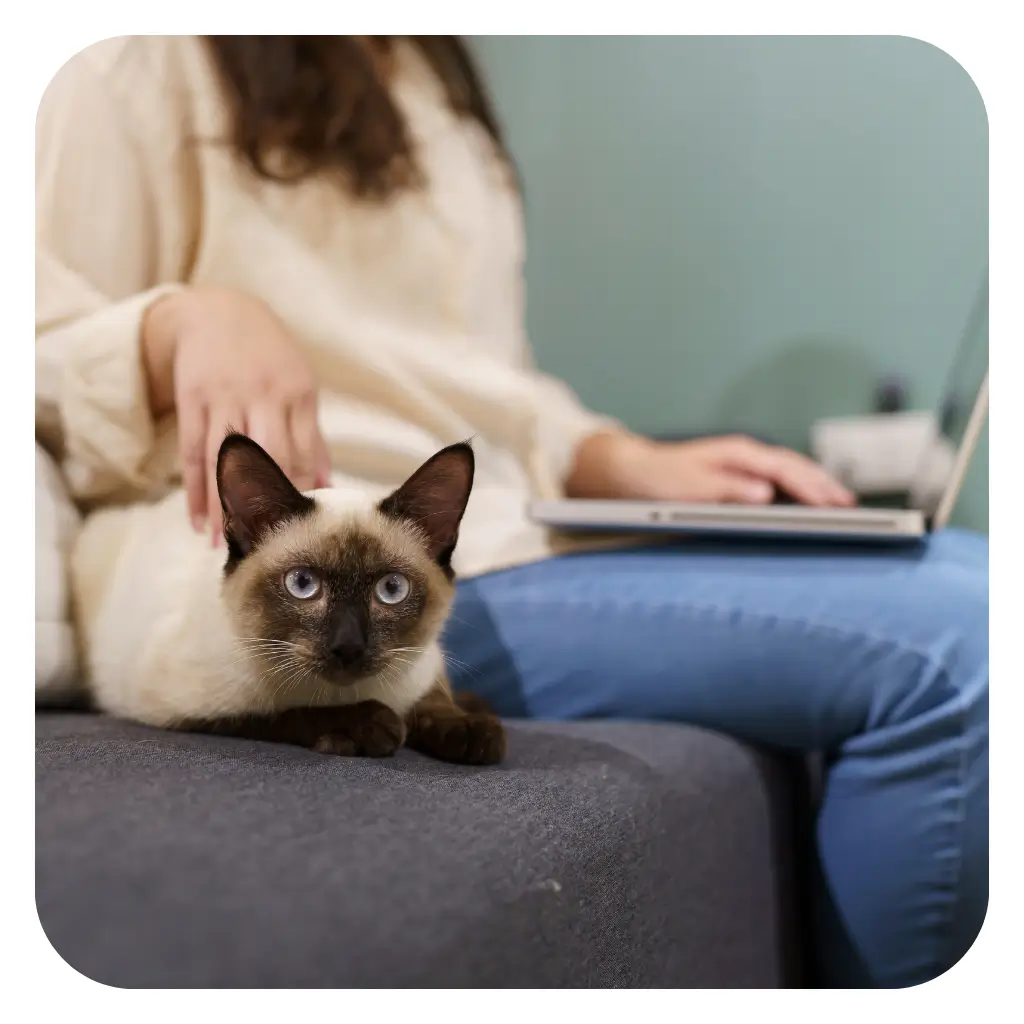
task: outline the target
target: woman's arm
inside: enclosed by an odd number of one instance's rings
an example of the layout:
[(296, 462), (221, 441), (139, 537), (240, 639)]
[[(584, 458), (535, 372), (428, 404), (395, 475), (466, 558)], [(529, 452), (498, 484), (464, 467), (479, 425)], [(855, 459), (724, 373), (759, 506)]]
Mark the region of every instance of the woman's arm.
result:
[(174, 140), (155, 138), (151, 145), (142, 145), (123, 90), (135, 82), (133, 101), (150, 110), (155, 136), (162, 128), (160, 98), (145, 95), (146, 74), (133, 66), (132, 40), (108, 40), (80, 53), (60, 69), (45, 93), (36, 120), (36, 387), (37, 431), (66, 458), (72, 488), (78, 498), (99, 499), (126, 486), (145, 489), (156, 482), (148, 477), (146, 462), (153, 445), (157, 410), (151, 409), (141, 343), (143, 317), (154, 302), (180, 287), (168, 268), (183, 265), (188, 229), (161, 230), (161, 221), (174, 216), (180, 183), (174, 179), (177, 161), (169, 157)]
[(566, 495), (571, 498), (733, 502), (755, 504), (771, 502), (780, 490), (805, 503), (816, 505), (850, 505), (855, 498), (811, 460), (795, 452), (734, 435), (681, 443), (661, 443), (634, 433), (616, 421), (588, 410), (567, 384), (536, 368), (525, 330), (525, 290), (521, 267), (516, 285), (514, 324), (516, 361), (531, 383), (542, 448)]
[(46, 92), (37, 122), (37, 432), (64, 449), (68, 479), (77, 498), (100, 501), (129, 488), (144, 491), (170, 482), (174, 462), (152, 469), (157, 421), (174, 415), (180, 464), (193, 524), (219, 534), (221, 513), (213, 478), (217, 450), (228, 429), (244, 430), (266, 448), (302, 490), (326, 482), (330, 465), (318, 425), (316, 382), (291, 334), (263, 301), (231, 289), (188, 285), (189, 263), (199, 231), (198, 197), (201, 193), (194, 140), (188, 135), (186, 109), (178, 109), (187, 86), (173, 77), (168, 40), (134, 37), (107, 41), (85, 50), (62, 68)]
[(624, 429), (609, 429), (593, 433), (581, 439), (575, 449), (565, 485), (567, 497), (593, 499), (640, 497), (638, 491), (643, 489), (633, 478), (639, 474), (641, 480), (643, 475), (642, 463), (654, 447), (654, 442), (630, 433)]

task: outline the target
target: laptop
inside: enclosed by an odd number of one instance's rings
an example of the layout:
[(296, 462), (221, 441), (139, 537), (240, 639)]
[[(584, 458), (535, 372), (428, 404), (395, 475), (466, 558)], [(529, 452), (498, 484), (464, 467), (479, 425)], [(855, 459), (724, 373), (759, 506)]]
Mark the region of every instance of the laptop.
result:
[(987, 273), (970, 314), (947, 378), (936, 414), (936, 431), (922, 455), (904, 503), (891, 507), (815, 508), (788, 503), (754, 506), (735, 504), (695, 504), (654, 501), (570, 499), (533, 501), (528, 510), (534, 522), (564, 531), (643, 532), (858, 541), (910, 544), (948, 524), (988, 415), (988, 286)]

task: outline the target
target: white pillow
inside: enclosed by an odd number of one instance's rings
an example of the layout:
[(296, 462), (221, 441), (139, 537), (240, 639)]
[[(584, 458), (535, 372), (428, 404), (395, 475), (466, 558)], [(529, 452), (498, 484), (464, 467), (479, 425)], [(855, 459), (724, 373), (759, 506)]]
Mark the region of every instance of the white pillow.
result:
[(52, 457), (37, 442), (36, 454), (36, 704), (64, 704), (81, 696), (81, 686), (77, 669), (77, 653), (71, 621), (67, 572), (69, 550), (80, 521), (80, 516), (69, 496), (58, 468)]

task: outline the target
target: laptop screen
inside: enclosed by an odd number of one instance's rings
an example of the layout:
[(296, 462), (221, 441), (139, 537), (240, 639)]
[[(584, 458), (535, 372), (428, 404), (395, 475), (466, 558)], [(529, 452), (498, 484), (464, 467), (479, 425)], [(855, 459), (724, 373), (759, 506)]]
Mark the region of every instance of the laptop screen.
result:
[(937, 410), (938, 440), (922, 458), (911, 489), (911, 505), (930, 516), (936, 511), (954, 474), (957, 454), (964, 441), (970, 419), (988, 372), (988, 273), (987, 268), (973, 304), (957, 351), (945, 382)]

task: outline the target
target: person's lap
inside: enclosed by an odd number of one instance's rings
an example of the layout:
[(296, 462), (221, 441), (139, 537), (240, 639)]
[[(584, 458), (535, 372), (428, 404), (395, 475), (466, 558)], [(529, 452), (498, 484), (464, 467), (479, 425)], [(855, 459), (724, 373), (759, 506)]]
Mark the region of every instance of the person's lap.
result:
[(980, 867), (987, 855), (987, 687), (988, 545), (983, 537), (948, 530), (916, 548), (897, 550), (706, 542), (570, 556), (462, 582), (446, 639), (456, 684), (481, 694), (507, 716), (550, 718), (608, 717), (686, 721), (788, 751), (824, 751), (832, 763), (819, 822), (819, 847), (829, 886), (867, 975), (843, 963), (828, 966), (836, 982), (898, 984), (921, 980), (952, 962), (978, 931), (988, 885)]

